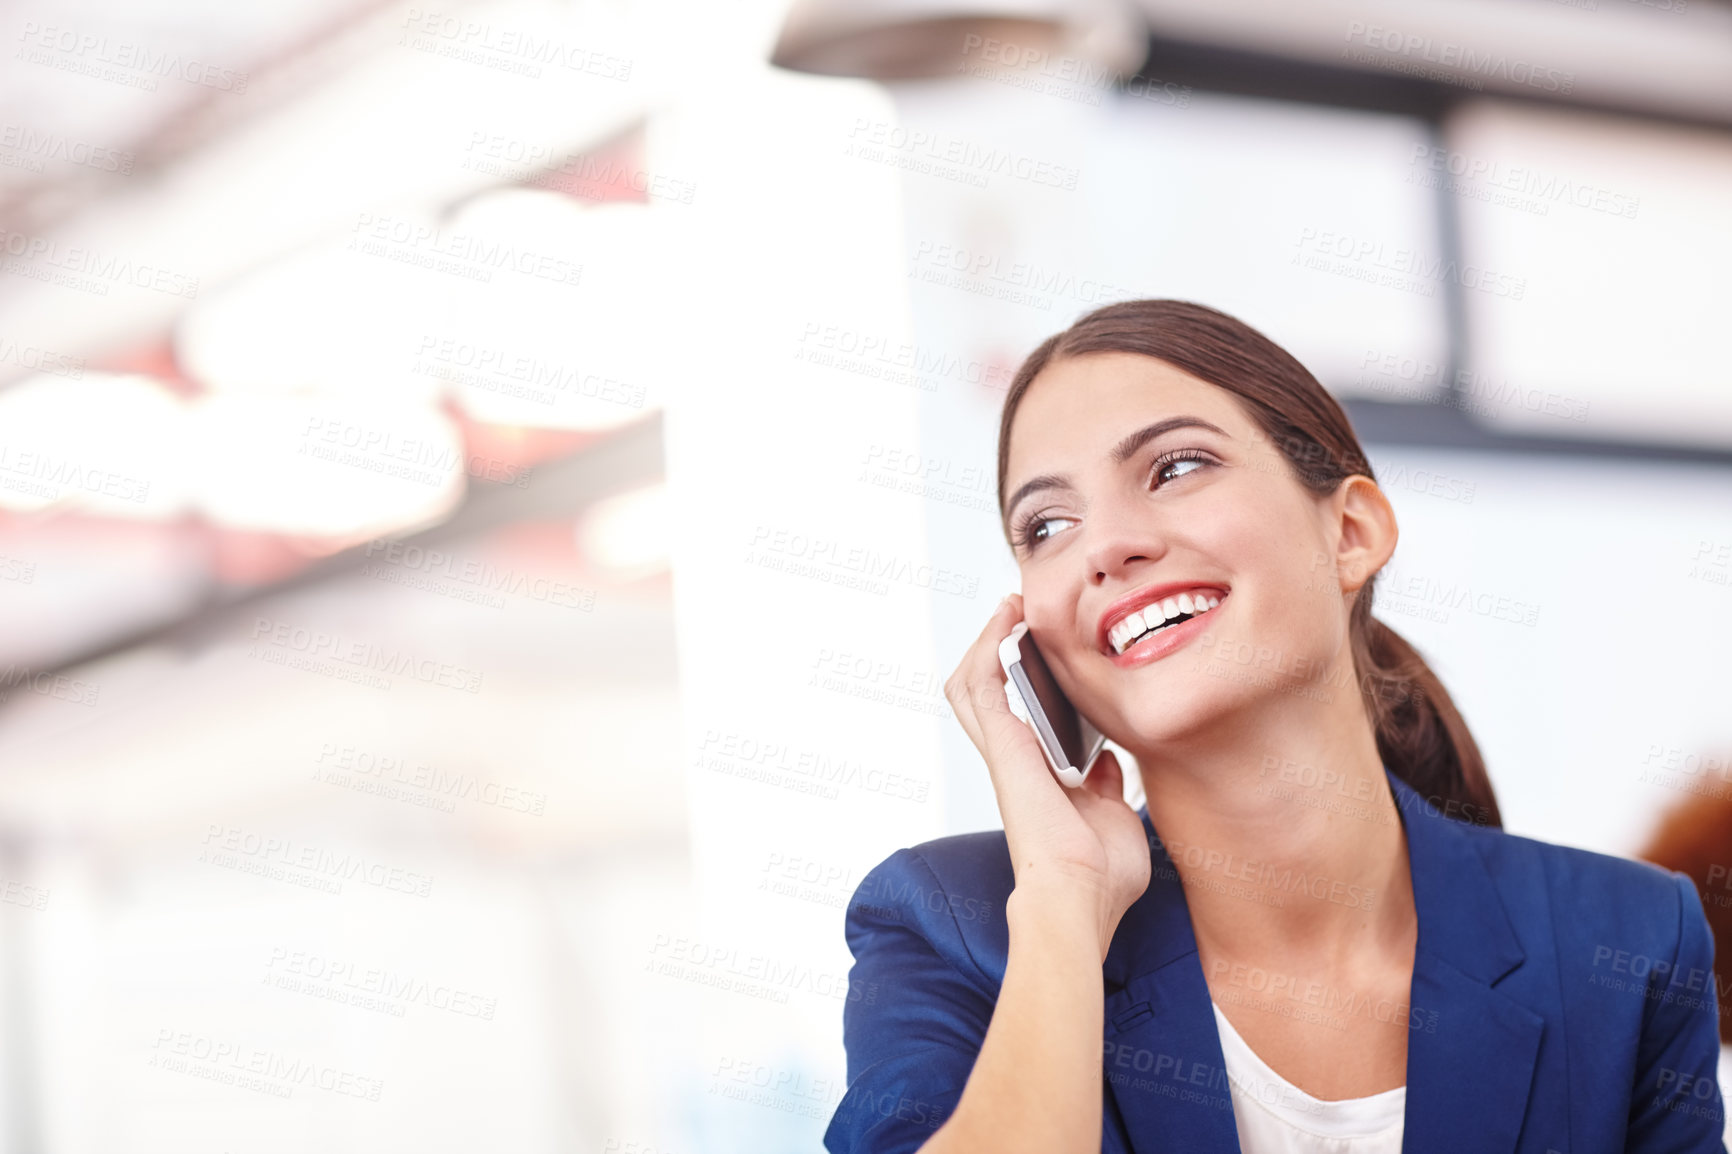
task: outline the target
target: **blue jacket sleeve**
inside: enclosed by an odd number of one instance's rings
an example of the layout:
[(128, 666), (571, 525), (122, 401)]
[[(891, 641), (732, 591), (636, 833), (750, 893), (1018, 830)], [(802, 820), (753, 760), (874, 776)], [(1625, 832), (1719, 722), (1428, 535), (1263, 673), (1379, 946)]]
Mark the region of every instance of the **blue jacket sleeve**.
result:
[(905, 1154), (918, 1150), (951, 1114), (966, 1083), (990, 1021), (996, 997), (992, 983), (973, 962), (957, 922), (956, 908), (977, 911), (981, 905), (945, 891), (925, 860), (914, 850), (900, 849), (863, 878), (846, 913), (846, 937), (854, 958), (842, 1017), (848, 1086), (823, 1137), (829, 1154)]
[(1723, 1154), (1724, 1114), (1716, 1073), (1720, 1044), (1713, 938), (1694, 884), (1684, 874), (1673, 874), (1679, 897), (1680, 925), (1677, 945), (1668, 971), (1662, 974), (1657, 963), (1650, 977), (1625, 1149), (1643, 1154)]

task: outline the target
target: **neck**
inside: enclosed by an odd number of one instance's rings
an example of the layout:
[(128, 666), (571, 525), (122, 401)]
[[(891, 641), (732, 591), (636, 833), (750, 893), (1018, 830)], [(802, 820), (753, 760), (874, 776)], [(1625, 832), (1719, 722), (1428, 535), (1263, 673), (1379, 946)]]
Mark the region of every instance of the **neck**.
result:
[(1274, 958), (1329, 966), (1373, 948), (1401, 949), (1416, 929), (1406, 839), (1371, 727), (1355, 694), (1336, 694), (1329, 703), (1293, 696), (1272, 706), (1262, 701), (1258, 715), (1211, 726), (1210, 731), (1136, 754), (1153, 823), (1177, 868), (1200, 949), (1209, 957), (1234, 961)]

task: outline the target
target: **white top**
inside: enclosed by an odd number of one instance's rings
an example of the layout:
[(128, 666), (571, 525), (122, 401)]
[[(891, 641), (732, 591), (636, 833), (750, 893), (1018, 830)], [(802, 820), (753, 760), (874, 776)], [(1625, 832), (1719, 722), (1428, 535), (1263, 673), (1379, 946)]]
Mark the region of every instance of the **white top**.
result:
[[(1718, 1065), (1718, 1081), (1723, 1100), (1732, 1105), (1732, 1046), (1722, 1045)], [(1732, 1144), (1732, 1109), (1727, 1109), (1723, 1139), (1725, 1143)]]
[(1401, 1154), (1406, 1090), (1404, 1086), (1365, 1097), (1330, 1101), (1315, 1098), (1280, 1077), (1250, 1048), (1216, 1004), (1211, 1000), (1218, 1028), (1242, 1154)]

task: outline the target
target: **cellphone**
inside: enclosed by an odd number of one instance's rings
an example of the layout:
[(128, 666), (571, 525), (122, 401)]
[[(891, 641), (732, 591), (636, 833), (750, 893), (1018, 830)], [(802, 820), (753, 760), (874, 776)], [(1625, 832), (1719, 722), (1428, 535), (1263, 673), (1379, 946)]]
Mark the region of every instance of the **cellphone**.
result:
[(999, 658), (1006, 675), (1005, 693), (1011, 712), (1032, 728), (1055, 775), (1066, 788), (1081, 787), (1105, 742), (1105, 736), (1075, 709), (1058, 685), (1027, 628), (1026, 622), (1018, 622), (999, 646)]

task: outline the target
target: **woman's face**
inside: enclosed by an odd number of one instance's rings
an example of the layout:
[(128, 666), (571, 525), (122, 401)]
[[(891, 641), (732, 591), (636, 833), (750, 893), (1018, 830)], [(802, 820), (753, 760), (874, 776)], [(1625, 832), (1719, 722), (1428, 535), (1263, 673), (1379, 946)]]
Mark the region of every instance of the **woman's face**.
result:
[(1024, 617), (1062, 687), (1083, 714), (1135, 755), (1250, 710), (1299, 708), (1345, 690), (1357, 701), (1348, 646), (1348, 608), (1334, 563), (1342, 526), (1336, 500), (1309, 492), (1231, 394), (1160, 360), (1130, 353), (1097, 353), (1055, 361), (1043, 369), (1020, 401), (1008, 445), (1007, 518), (1021, 575)]

